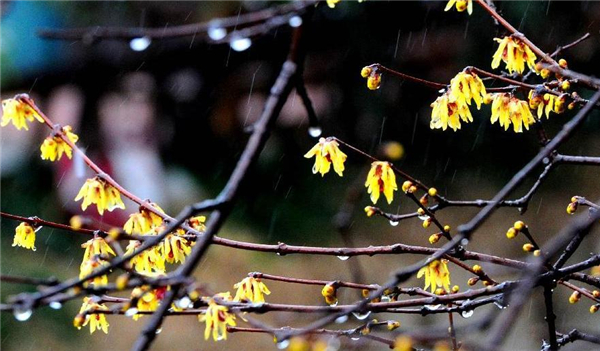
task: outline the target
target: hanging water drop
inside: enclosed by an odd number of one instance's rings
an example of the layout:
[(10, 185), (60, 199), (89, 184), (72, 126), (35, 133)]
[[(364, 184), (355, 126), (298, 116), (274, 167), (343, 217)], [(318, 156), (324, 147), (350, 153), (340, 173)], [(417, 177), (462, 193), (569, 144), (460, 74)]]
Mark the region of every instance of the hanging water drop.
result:
[(17, 307), (13, 310), (13, 314), (16, 320), (21, 322), (26, 321), (32, 316), (33, 312), (31, 309), (25, 309), (18, 307)]
[(36, 226), (34, 230), (36, 233), (44, 227), (42, 226)]
[(397, 221), (396, 221), (390, 220), (389, 222), (391, 226), (396, 226), (400, 223)]
[(463, 238), (460, 243), (461, 243), (461, 245), (465, 246), (469, 244), (469, 240), (465, 238)]
[(217, 41), (223, 39), (227, 34), (227, 33), (226, 29), (218, 26), (219, 25), (213, 25), (215, 26), (211, 26), (208, 30), (208, 36), (213, 40)]
[(461, 316), (464, 318), (470, 318), (474, 313), (474, 311), (472, 310), (467, 310), (469, 311), (465, 311), (461, 312)]
[(320, 137), (322, 134), (322, 130), (321, 128), (317, 126), (312, 126), (314, 127), (309, 127), (308, 130), (309, 135), (314, 138)]
[(337, 256), (337, 258), (343, 261), (345, 261), (349, 259), (349, 256)]
[(335, 303), (330, 304), (329, 306), (332, 307), (336, 307), (338, 305), (339, 301), (337, 300), (336, 299)]
[(418, 219), (419, 219), (423, 221), (427, 220), (431, 217), (425, 214), (422, 215), (418, 215)]
[(177, 307), (182, 309), (189, 308), (191, 301), (189, 297), (186, 296), (176, 301), (176, 303), (175, 303)]
[(231, 39), (230, 46), (234, 51), (241, 52), (247, 50), (252, 44), (252, 42), (250, 38), (238, 38)]
[(288, 22), (291, 27), (296, 28), (302, 25), (303, 21), (301, 17), (299, 16), (294, 16), (290, 18), (289, 22)]
[(348, 320), (348, 316), (346, 315), (336, 318), (335, 323), (339, 324), (343, 324), (344, 323)]
[(156, 329), (155, 333), (158, 334), (160, 334), (162, 332), (162, 328), (157, 328), (159, 329)]
[(440, 304), (436, 305), (425, 305), (425, 307), (426, 309), (434, 311), (439, 309), (439, 308), (443, 306)]
[(49, 307), (55, 310), (58, 310), (62, 308), (62, 303), (61, 303), (57, 301), (54, 301), (49, 303)]
[(130, 41), (130, 48), (134, 51), (140, 52), (145, 50), (149, 47), (151, 43), (151, 39), (146, 36), (138, 38), (135, 38)]
[(367, 311), (367, 312), (363, 314), (356, 312), (354, 312), (352, 313), (356, 319), (360, 320), (364, 320), (369, 317), (369, 316), (371, 313), (371, 311)]
[(290, 344), (289, 340), (285, 340), (277, 343), (277, 348), (281, 350), (286, 349), (289, 345)]
[(129, 317), (133, 317), (134, 316), (138, 313), (138, 309), (136, 308), (130, 308), (125, 312), (125, 316)]
[(356, 341), (360, 340), (360, 337), (351, 337), (351, 340)]

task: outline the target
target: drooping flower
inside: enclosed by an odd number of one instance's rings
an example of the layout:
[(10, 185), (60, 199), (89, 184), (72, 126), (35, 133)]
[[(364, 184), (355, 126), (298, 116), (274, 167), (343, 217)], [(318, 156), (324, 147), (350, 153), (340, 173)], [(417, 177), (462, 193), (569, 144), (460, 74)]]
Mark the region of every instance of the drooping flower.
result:
[(206, 230), (205, 221), (206, 223), (206, 217), (204, 216), (196, 216), (189, 219), (188, 222), (192, 228), (198, 231), (203, 232)]
[[(41, 158), (45, 160), (55, 161), (56, 160), (60, 160), (63, 154), (66, 154), (69, 159), (73, 158), (72, 157), (72, 149), (62, 138), (58, 136), (52, 137), (47, 137), (44, 141), (40, 148), (41, 152)], [(72, 132), (72, 128), (70, 126), (66, 126), (62, 128), (63, 132), (66, 136), (72, 143), (76, 143), (78, 141), (79, 137)]]
[(138, 234), (142, 235), (145, 234), (151, 230), (151, 224), (144, 215), (140, 212), (137, 213), (129, 214), (129, 218), (123, 226), (123, 230), (128, 234)]
[[(92, 258), (81, 263), (80, 270), (79, 278), (83, 279), (87, 277), (91, 274), (100, 269), (109, 265), (108, 262), (98, 257), (92, 257)], [(90, 279), (85, 282), (84, 285), (85, 286), (92, 284), (96, 287), (104, 286), (108, 284), (108, 279), (107, 275), (101, 275)]]
[(342, 0), (326, 0), (326, 2), (329, 8), (335, 8), (335, 6)]
[(85, 326), (89, 324), (90, 326), (90, 334), (92, 334), (97, 330), (101, 330), (105, 333), (108, 334), (109, 323), (108, 322), (105, 313), (91, 313), (99, 310), (105, 311), (110, 309), (104, 304), (99, 304), (89, 297), (84, 297), (83, 303), (80, 309), (79, 314), (75, 317), (74, 322), (74, 326), (80, 329)]
[(28, 126), (27, 122), (31, 122), (35, 120), (39, 121), (40, 123), (44, 123), (44, 121), (40, 115), (30, 106), (17, 99), (7, 99), (2, 101), (3, 114), (0, 126), (4, 127), (12, 122), (13, 125), (19, 130), (23, 129), (28, 130)]
[(270, 292), (266, 285), (259, 279), (252, 277), (248, 277), (237, 283), (233, 286), (237, 291), (233, 301), (243, 302), (262, 303), (266, 302), (265, 301), (264, 294), (269, 295)]
[[(165, 296), (166, 291), (170, 288), (166, 287), (159, 287), (155, 289), (150, 290), (146, 285), (142, 287), (137, 287), (132, 290), (131, 297), (132, 301), (137, 301), (136, 307), (138, 311), (143, 312), (155, 311)], [(144, 314), (135, 314), (132, 318), (137, 321)]]
[(525, 68), (525, 62), (531, 71), (535, 71), (535, 64), (536, 56), (527, 44), (516, 38), (512, 37), (505, 37), (503, 38), (494, 38), (495, 41), (499, 43), (499, 47), (493, 56), (493, 60), (491, 66), (494, 69), (498, 68), (501, 60), (506, 63), (506, 69), (508, 69), (509, 73), (517, 72), (521, 75)]
[(473, 120), (471, 113), (467, 104), (457, 100), (455, 94), (453, 94), (448, 90), (440, 96), (431, 104), (432, 110), (430, 125), (430, 129), (441, 129), (445, 131), (449, 126), (455, 131), (461, 128), (461, 120), (464, 122), (472, 122)]
[[(154, 247), (143, 251), (131, 259), (130, 263), (135, 271), (146, 276), (156, 273), (165, 273), (165, 260), (159, 251), (159, 247)], [(131, 255), (142, 243), (136, 240), (131, 240), (126, 249), (125, 255)]]
[(365, 183), (372, 202), (376, 204), (382, 192), (390, 205), (393, 200), (393, 192), (398, 190), (395, 174), (389, 163), (387, 162), (376, 161), (371, 164), (371, 168), (369, 172)]
[(471, 15), (473, 10), (473, 7), (472, 0), (449, 0), (444, 10), (444, 11), (448, 11), (449, 10), (454, 6), (455, 6), (457, 11), (459, 12), (463, 12), (467, 9), (468, 14)]
[(447, 260), (441, 259), (443, 260), (435, 260), (426, 266), (421, 268), (418, 272), (417, 277), (418, 279), (425, 275), (425, 284), (424, 289), (431, 288), (431, 292), (435, 292), (436, 288), (439, 287), (445, 289), (446, 293), (450, 291), (450, 276), (447, 264)]
[(533, 90), (530, 90), (528, 98), (529, 98), (529, 106), (532, 110), (537, 111), (538, 118), (540, 118), (545, 114), (548, 119), (551, 111), (552, 112), (559, 114), (565, 111), (565, 103), (566, 99), (565, 95), (557, 96), (547, 93), (541, 94)]
[(448, 94), (455, 97), (455, 101), (460, 105), (470, 105), (472, 100), (474, 100), (479, 110), (484, 99), (487, 94), (485, 87), (481, 79), (476, 74), (472, 73), (460, 72), (451, 80)]
[(29, 223), (23, 222), (16, 227), (12, 247), (17, 246), (22, 247), (34, 251), (36, 250), (35, 245), (36, 234), (34, 229)]
[[(212, 336), (215, 341), (223, 340), (227, 340), (227, 326), (236, 326), (235, 315), (231, 314), (226, 306), (219, 305), (214, 298), (210, 298), (208, 302), (208, 306), (204, 315), (198, 315), (198, 321), (206, 323), (204, 335), (205, 340), (208, 340), (212, 331)], [(227, 301), (231, 301), (231, 297), (229, 293), (230, 292), (218, 294), (215, 296)]]
[(514, 132), (519, 133), (523, 132), (523, 124), (528, 131), (530, 125), (536, 122), (527, 102), (519, 99), (508, 93), (499, 93), (493, 95), (492, 99), (493, 99), (491, 110), (491, 123), (493, 124), (497, 121), (499, 121), (500, 126), (507, 130), (512, 122)]
[(89, 240), (80, 246), (85, 249), (84, 255), (82, 263), (87, 261), (91, 259), (92, 257), (97, 256), (102, 256), (107, 257), (110, 255), (116, 256), (115, 252), (112, 249), (105, 240), (101, 237), (96, 237)]
[(110, 184), (98, 177), (87, 179), (74, 200), (76, 201), (83, 199), (82, 205), (81, 206), (82, 210), (86, 210), (89, 205), (93, 203), (97, 205), (97, 210), (101, 216), (105, 210), (111, 211), (117, 208), (125, 209), (125, 205), (121, 199), (119, 191)]
[(323, 176), (329, 172), (332, 163), (335, 172), (340, 176), (343, 176), (344, 167), (344, 163), (347, 157), (339, 148), (339, 144), (334, 140), (329, 140), (324, 138), (320, 138), (319, 142), (303, 156), (307, 158), (315, 157), (315, 162), (312, 170), (314, 174), (319, 173)]
[(185, 262), (186, 256), (190, 254), (191, 250), (191, 246), (188, 240), (176, 234), (169, 234), (159, 245), (163, 258), (169, 263)]

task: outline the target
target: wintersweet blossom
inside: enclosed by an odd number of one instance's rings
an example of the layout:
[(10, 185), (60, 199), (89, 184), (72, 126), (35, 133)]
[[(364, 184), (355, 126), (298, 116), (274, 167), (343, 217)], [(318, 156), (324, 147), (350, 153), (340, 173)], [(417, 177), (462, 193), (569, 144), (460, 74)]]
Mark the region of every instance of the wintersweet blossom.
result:
[[(151, 275), (155, 273), (165, 273), (165, 260), (159, 251), (158, 247), (154, 247), (143, 251), (135, 256), (130, 260), (130, 264), (135, 271), (143, 275)], [(125, 255), (131, 255), (141, 244), (141, 242), (136, 240), (131, 240), (126, 249)]]
[[(137, 287), (132, 290), (131, 297), (131, 301), (137, 301), (136, 306), (137, 310), (143, 312), (155, 311), (165, 296), (165, 294), (168, 289), (167, 287), (160, 287), (148, 291), (148, 286), (143, 286), (141, 287)], [(132, 318), (137, 321), (144, 314), (135, 314)]]
[(450, 85), (449, 95), (454, 96), (456, 102), (461, 105), (470, 105), (472, 100), (475, 101), (478, 110), (479, 110), (484, 99), (487, 94), (483, 81), (479, 77), (479, 76), (473, 73), (460, 72), (451, 80)]
[(190, 242), (184, 238), (176, 234), (169, 234), (161, 243), (159, 246), (164, 259), (169, 263), (185, 262), (186, 256), (190, 254), (191, 250)]
[(19, 130), (23, 129), (28, 130), (28, 126), (27, 122), (31, 122), (35, 120), (39, 121), (40, 123), (44, 123), (44, 121), (40, 115), (29, 105), (17, 99), (7, 99), (2, 101), (2, 106), (3, 112), (0, 126), (4, 127), (12, 122), (13, 125)]
[(109, 324), (106, 317), (106, 314), (102, 313), (92, 313), (99, 310), (106, 311), (110, 309), (104, 304), (99, 304), (89, 297), (84, 297), (83, 303), (80, 309), (79, 314), (75, 317), (74, 322), (74, 326), (80, 329), (85, 326), (89, 324), (90, 326), (90, 334), (92, 334), (97, 330), (101, 330), (108, 335)]
[(444, 10), (444, 11), (448, 11), (449, 10), (454, 6), (455, 6), (457, 11), (459, 12), (463, 12), (467, 9), (468, 14), (471, 15), (473, 10), (473, 5), (472, 0), (449, 0)]
[(393, 200), (393, 192), (398, 190), (395, 174), (389, 162), (376, 161), (372, 163), (371, 168), (369, 172), (365, 183), (372, 202), (376, 204), (382, 192), (390, 205)]
[[(231, 314), (226, 306), (219, 305), (215, 300), (215, 298), (210, 298), (208, 301), (208, 307), (203, 315), (199, 315), (198, 318), (200, 322), (205, 322), (205, 328), (204, 337), (207, 341), (211, 335), (215, 341), (223, 340), (227, 340), (227, 326), (236, 326), (235, 315)], [(231, 296), (229, 292), (218, 294), (215, 296), (226, 301), (231, 301)]]
[(265, 301), (264, 295), (269, 295), (270, 292), (266, 285), (259, 279), (252, 277), (248, 277), (237, 283), (233, 286), (237, 291), (233, 301), (243, 302), (262, 303), (266, 302)]
[(335, 172), (340, 176), (343, 176), (344, 167), (344, 163), (347, 157), (339, 148), (339, 144), (334, 140), (329, 140), (324, 138), (320, 138), (319, 142), (303, 156), (307, 158), (315, 157), (315, 162), (312, 170), (314, 174), (319, 173), (323, 176), (330, 171), (332, 163)]
[(507, 130), (512, 122), (514, 132), (519, 133), (523, 132), (523, 126), (528, 130), (530, 125), (536, 122), (527, 102), (519, 99), (508, 93), (499, 93), (492, 96), (491, 119), (491, 123), (493, 124), (497, 121), (499, 121), (500, 126)]
[(540, 118), (545, 114), (548, 119), (551, 111), (552, 112), (559, 114), (565, 111), (565, 105), (566, 97), (565, 95), (557, 96), (547, 93), (541, 94), (533, 90), (530, 90), (528, 98), (529, 102), (529, 107), (533, 110), (537, 112), (537, 117)]
[(490, 66), (494, 69), (498, 68), (501, 60), (506, 63), (506, 67), (511, 75), (514, 72), (522, 74), (525, 69), (525, 62), (531, 71), (535, 71), (535, 64), (536, 56), (527, 44), (516, 38), (512, 37), (504, 37), (503, 39), (495, 38), (494, 40), (500, 44), (493, 56), (493, 60)]
[[(61, 159), (64, 153), (70, 160), (72, 157), (72, 148), (61, 137), (57, 136), (47, 137), (42, 144), (40, 148), (41, 152), (41, 159), (53, 161)], [(77, 142), (79, 138), (76, 134), (72, 132), (72, 128), (70, 126), (66, 126), (62, 128), (64, 134), (73, 144)]]
[(422, 268), (418, 271), (417, 278), (425, 277), (425, 284), (424, 289), (431, 288), (431, 292), (435, 292), (437, 287), (444, 288), (446, 292), (450, 291), (450, 276), (447, 264), (447, 260), (441, 259), (443, 260), (435, 260), (428, 265)]
[(80, 190), (75, 199), (75, 201), (83, 200), (81, 207), (84, 211), (91, 204), (97, 204), (97, 210), (101, 216), (105, 210), (111, 211), (117, 208), (125, 209), (125, 205), (121, 199), (119, 191), (109, 183), (98, 177), (87, 179), (87, 180)]
[(472, 122), (473, 120), (471, 113), (467, 104), (458, 100), (456, 95), (449, 90), (440, 95), (431, 105), (432, 111), (430, 125), (430, 129), (440, 129), (445, 130), (449, 127), (455, 131), (461, 128), (461, 120), (464, 122)]
[(22, 247), (34, 251), (36, 250), (35, 245), (36, 234), (34, 229), (29, 223), (23, 222), (16, 227), (12, 247), (17, 246)]

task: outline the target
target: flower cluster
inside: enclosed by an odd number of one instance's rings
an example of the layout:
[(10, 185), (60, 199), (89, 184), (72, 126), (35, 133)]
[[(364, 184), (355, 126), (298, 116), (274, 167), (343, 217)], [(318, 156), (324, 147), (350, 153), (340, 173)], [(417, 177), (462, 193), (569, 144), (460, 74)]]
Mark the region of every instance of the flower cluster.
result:
[(35, 245), (36, 234), (34, 229), (29, 223), (23, 222), (16, 227), (12, 247), (17, 246), (22, 247), (34, 251), (36, 250)]
[(422, 268), (418, 271), (417, 278), (425, 277), (425, 283), (424, 290), (430, 287), (432, 292), (436, 292), (436, 288), (440, 287), (444, 289), (444, 291), (449, 292), (450, 290), (450, 274), (448, 269), (447, 260), (441, 259), (443, 260), (435, 260), (426, 266)]
[[(41, 152), (41, 158), (45, 160), (55, 161), (61, 159), (64, 153), (70, 160), (72, 157), (72, 147), (59, 136), (54, 136), (52, 137), (47, 137), (42, 144), (40, 148)], [(63, 133), (73, 144), (77, 142), (79, 138), (76, 134), (72, 132), (72, 126), (66, 126), (61, 129)]]
[(80, 190), (75, 199), (75, 201), (83, 200), (81, 207), (84, 212), (90, 204), (96, 204), (99, 214), (102, 215), (105, 210), (111, 211), (117, 208), (124, 209), (125, 205), (121, 199), (119, 191), (113, 186), (104, 180), (98, 177), (94, 177), (87, 180)]
[[(170, 288), (166, 287), (159, 287), (155, 289), (151, 289), (147, 286), (143, 286), (141, 287), (137, 287), (132, 291), (131, 296), (131, 304), (136, 306), (136, 309), (133, 309), (134, 312), (146, 312), (155, 311), (158, 307), (161, 301), (164, 299), (166, 291)], [(132, 316), (133, 319), (137, 321), (143, 314), (134, 313)]]
[(217, 298), (227, 301), (232, 301), (230, 292), (218, 294), (208, 300), (208, 307), (203, 315), (199, 315), (198, 318), (200, 322), (205, 322), (205, 329), (204, 336), (205, 340), (208, 340), (212, 332), (212, 336), (215, 341), (223, 340), (227, 340), (227, 326), (236, 326), (235, 315), (231, 314), (226, 306), (219, 305), (214, 299)]
[(378, 69), (375, 68), (370, 66), (362, 67), (361, 74), (362, 77), (367, 79), (367, 87), (371, 90), (377, 90), (380, 88), (381, 84), (381, 74)]
[(467, 9), (468, 14), (471, 15), (473, 10), (473, 5), (472, 0), (449, 0), (444, 10), (444, 11), (448, 11), (449, 10), (454, 6), (455, 6), (457, 11), (459, 12), (463, 12)]
[(323, 176), (330, 171), (332, 163), (335, 172), (341, 177), (345, 168), (344, 167), (344, 163), (347, 157), (339, 148), (339, 144), (334, 140), (328, 140), (324, 138), (320, 138), (318, 143), (303, 156), (307, 158), (315, 157), (315, 163), (312, 170), (314, 174), (319, 173)]
[(324, 286), (321, 292), (322, 296), (325, 298), (325, 302), (330, 305), (337, 305), (338, 301), (337, 294), (337, 290), (336, 285), (331, 283)]
[(88, 297), (84, 297), (83, 303), (80, 309), (79, 314), (75, 317), (74, 322), (74, 326), (80, 329), (85, 326), (89, 324), (90, 326), (90, 334), (92, 334), (97, 330), (101, 330), (108, 335), (109, 324), (106, 318), (106, 314), (102, 313), (92, 313), (98, 311), (106, 311), (110, 309), (104, 304), (100, 304), (93, 298)]
[(393, 192), (398, 190), (395, 174), (389, 162), (376, 161), (371, 164), (371, 168), (367, 176), (367, 179), (365, 185), (370, 196), (371, 201), (376, 204), (382, 192), (390, 205), (393, 200)]
[(528, 130), (530, 125), (536, 122), (534, 117), (529, 108), (528, 103), (515, 97), (514, 95), (506, 93), (498, 93), (492, 95), (491, 122), (493, 124), (497, 121), (499, 121), (500, 126), (507, 130), (512, 122), (514, 132), (519, 133), (523, 132), (523, 126)]
[[(80, 246), (85, 249), (85, 250), (82, 262), (80, 266), (80, 273), (79, 278), (84, 279), (96, 270), (108, 265), (106, 259), (109, 255), (116, 256), (116, 254), (104, 239), (100, 237), (96, 237), (89, 240)], [(85, 284), (92, 284), (97, 287), (108, 284), (108, 279), (106, 275), (104, 275), (93, 278)]]
[(461, 119), (464, 123), (473, 121), (469, 106), (474, 100), (479, 110), (483, 101), (485, 103), (486, 90), (482, 81), (476, 74), (472, 73), (460, 72), (451, 80), (450, 87), (431, 104), (432, 110), (430, 126), (431, 129), (439, 129), (446, 130), (449, 126), (455, 131), (461, 128)]
[(240, 282), (235, 284), (233, 287), (237, 290), (236, 294), (233, 300), (239, 302), (264, 303), (265, 301), (264, 295), (270, 295), (270, 292), (266, 285), (259, 279), (252, 277), (247, 277)]
[[(152, 229), (162, 225), (163, 221), (162, 217), (151, 211), (145, 208), (141, 208), (138, 213), (129, 214), (129, 218), (123, 226), (123, 230), (128, 234), (138, 234), (142, 235), (146, 234), (152, 230)], [(159, 212), (164, 214), (164, 210), (154, 203), (149, 203), (150, 207), (154, 208)]]
[(565, 108), (566, 96), (565, 94), (558, 96), (553, 95), (548, 93), (542, 94), (534, 90), (530, 90), (528, 98), (529, 100), (529, 106), (532, 110), (537, 111), (538, 118), (540, 118), (545, 114), (548, 119), (551, 111), (557, 114), (564, 112)]
[[(165, 260), (158, 248), (156, 246), (143, 251), (132, 258), (130, 261), (131, 266), (136, 272), (147, 276), (156, 273), (166, 273)], [(136, 240), (131, 240), (126, 249), (125, 255), (131, 255), (137, 248), (141, 246), (141, 242)]]
[(23, 129), (28, 130), (28, 126), (27, 122), (31, 122), (35, 120), (39, 121), (40, 123), (44, 123), (44, 121), (40, 115), (28, 104), (24, 103), (20, 100), (16, 99), (8, 99), (2, 101), (3, 114), (1, 119), (0, 126), (4, 127), (11, 123), (19, 130)]
[(526, 63), (530, 70), (535, 71), (535, 64), (536, 56), (527, 44), (516, 38), (509, 36), (510, 37), (498, 38), (493, 39), (500, 44), (493, 56), (491, 66), (494, 70), (499, 67), (501, 60), (505, 63), (510, 75), (514, 72), (521, 74), (524, 72)]

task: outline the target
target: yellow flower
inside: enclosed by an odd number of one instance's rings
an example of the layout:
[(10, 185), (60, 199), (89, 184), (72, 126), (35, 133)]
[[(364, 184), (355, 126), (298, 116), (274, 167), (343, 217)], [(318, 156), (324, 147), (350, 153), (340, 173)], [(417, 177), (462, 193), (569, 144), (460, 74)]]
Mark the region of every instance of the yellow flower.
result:
[(112, 249), (102, 237), (96, 237), (89, 240), (80, 246), (85, 249), (83, 260), (82, 264), (83, 263), (98, 255), (106, 257), (110, 255), (116, 256), (115, 252)]
[(339, 148), (339, 144), (334, 140), (328, 140), (324, 138), (320, 138), (319, 142), (303, 156), (307, 158), (315, 157), (315, 163), (312, 170), (314, 174), (319, 173), (323, 176), (328, 173), (332, 164), (333, 164), (334, 170), (339, 176), (343, 176), (344, 167), (344, 163), (347, 157)]
[[(151, 275), (154, 273), (165, 273), (165, 260), (159, 252), (158, 247), (153, 247), (142, 252), (131, 259), (130, 263), (137, 272), (143, 275)], [(136, 240), (131, 240), (126, 249), (125, 255), (129, 255), (135, 251), (142, 244)]]
[(565, 97), (561, 95), (557, 97), (557, 96), (547, 93), (543, 94), (543, 96), (532, 90), (529, 93), (529, 107), (534, 110), (537, 110), (537, 115), (539, 119), (545, 114), (548, 119), (551, 111), (558, 114), (564, 112)]
[(526, 62), (530, 70), (535, 71), (535, 64), (536, 56), (530, 48), (523, 42), (516, 38), (510, 37), (504, 37), (503, 39), (495, 38), (494, 40), (499, 43), (499, 47), (493, 56), (493, 60), (491, 66), (494, 69), (498, 68), (501, 60), (505, 62), (506, 66), (510, 74), (517, 72), (521, 75), (525, 68), (525, 64)]
[[(108, 262), (97, 257), (94, 257), (86, 261), (82, 262), (80, 269), (79, 279), (83, 279), (87, 277), (95, 271), (109, 265)], [(84, 283), (84, 286), (89, 286), (87, 285), (92, 284), (96, 287), (104, 286), (108, 284), (108, 279), (107, 275), (102, 275), (93, 278)]]
[(469, 15), (473, 14), (472, 13), (473, 7), (472, 0), (449, 0), (444, 10), (444, 11), (448, 11), (449, 10), (455, 5), (457, 11), (460, 12), (467, 10)]
[(151, 224), (143, 213), (139, 212), (135, 213), (129, 215), (129, 218), (123, 226), (123, 230), (128, 234), (138, 234), (142, 235), (147, 233), (152, 229)]
[(465, 122), (472, 122), (473, 120), (471, 113), (467, 104), (457, 101), (455, 94), (454, 94), (449, 91), (447, 91), (439, 97), (431, 104), (432, 110), (430, 126), (431, 129), (441, 129), (445, 131), (449, 126), (455, 131), (461, 128), (461, 120)]
[(268, 295), (271, 293), (267, 287), (260, 279), (256, 279), (252, 277), (248, 277), (233, 286), (237, 291), (233, 301), (245, 302), (260, 303), (265, 303), (264, 294)]
[[(45, 160), (55, 161), (56, 160), (60, 160), (63, 154), (66, 154), (69, 159), (73, 158), (72, 157), (72, 149), (61, 137), (56, 136), (52, 137), (47, 137), (44, 141), (40, 148), (41, 152), (41, 158)], [(63, 131), (67, 137), (72, 143), (76, 143), (79, 137), (76, 134), (72, 133), (72, 128), (69, 126), (64, 126)]]
[(342, 0), (326, 0), (327, 5), (331, 8), (335, 8), (335, 6)]
[[(206, 310), (204, 315), (199, 315), (198, 318), (200, 322), (206, 322), (204, 337), (208, 341), (212, 330), (212, 336), (215, 341), (223, 340), (227, 340), (227, 326), (236, 326), (235, 315), (231, 314), (226, 306), (218, 305), (212, 297), (208, 303), (208, 307)], [(229, 293), (222, 293), (217, 295), (217, 296), (227, 300), (231, 299)]]
[(364, 186), (367, 187), (372, 203), (376, 204), (382, 192), (387, 200), (388, 204), (391, 204), (393, 197), (393, 191), (397, 191), (398, 189), (394, 172), (388, 162), (377, 161), (372, 163), (371, 168), (369, 172)]
[(499, 93), (493, 95), (491, 122), (493, 124), (497, 121), (499, 121), (500, 126), (507, 130), (512, 122), (514, 132), (519, 133), (523, 132), (523, 124), (528, 131), (530, 125), (536, 122), (529, 108), (529, 104), (526, 102), (506, 93)]
[(37, 120), (42, 123), (44, 123), (44, 121), (38, 113), (30, 106), (16, 99), (8, 99), (2, 101), (3, 114), (0, 126), (4, 127), (12, 121), (12, 123), (19, 131), (23, 128), (28, 131), (27, 121), (31, 122)]
[[(166, 287), (160, 287), (147, 292), (148, 288), (145, 286), (141, 288), (137, 287), (132, 291), (131, 298), (133, 300), (137, 300), (136, 306), (138, 311), (146, 312), (151, 311), (155, 311), (164, 297), (166, 292), (169, 289)], [(132, 318), (137, 321), (144, 314), (135, 314)]]
[(36, 234), (34, 229), (29, 223), (23, 222), (16, 227), (12, 246), (19, 246), (34, 251), (36, 250), (35, 245)]
[(417, 278), (421, 278), (424, 274), (425, 278), (425, 283), (424, 290), (431, 286), (431, 292), (434, 293), (437, 287), (443, 287), (448, 293), (450, 290), (450, 276), (447, 264), (447, 260), (441, 259), (443, 260), (436, 260), (432, 262), (428, 265), (420, 269), (417, 275)]
[(74, 322), (75, 326), (79, 329), (83, 326), (90, 325), (90, 334), (94, 333), (97, 330), (101, 330), (105, 333), (108, 334), (109, 323), (108, 322), (105, 314), (98, 314), (90, 313), (96, 311), (101, 310), (105, 311), (110, 309), (104, 304), (99, 304), (89, 297), (84, 297), (83, 303), (80, 309), (78, 317), (81, 316), (85, 316), (85, 321), (82, 323), (80, 323), (80, 319), (76, 317)]
[(472, 100), (474, 100), (479, 111), (485, 96), (487, 95), (485, 87), (481, 79), (476, 74), (470, 73), (460, 72), (451, 80), (449, 94), (455, 97), (455, 101), (460, 105), (470, 105)]
[(119, 191), (105, 181), (97, 177), (95, 177), (87, 180), (80, 190), (75, 199), (77, 201), (83, 199), (81, 207), (84, 211), (90, 204), (95, 203), (97, 206), (97, 210), (101, 216), (105, 210), (111, 211), (117, 208), (125, 209), (125, 205), (121, 199)]
[(186, 256), (190, 254), (191, 250), (191, 246), (187, 240), (175, 234), (170, 234), (161, 242), (160, 247), (163, 257), (167, 262), (172, 263), (180, 262), (181, 263), (185, 262)]
[(188, 222), (192, 228), (198, 231), (203, 232), (206, 230), (205, 221), (206, 223), (206, 217), (204, 216), (197, 216), (189, 219)]

